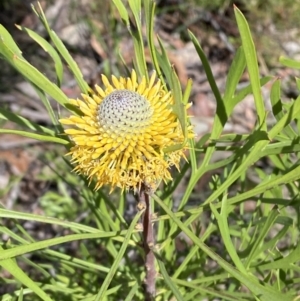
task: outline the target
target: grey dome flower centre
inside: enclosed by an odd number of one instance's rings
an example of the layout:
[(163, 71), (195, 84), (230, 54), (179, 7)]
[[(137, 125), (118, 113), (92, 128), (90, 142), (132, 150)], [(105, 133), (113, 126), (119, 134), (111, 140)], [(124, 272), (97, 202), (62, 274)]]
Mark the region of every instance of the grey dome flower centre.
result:
[(149, 126), (153, 111), (148, 100), (141, 95), (135, 92), (128, 90), (116, 90), (111, 93), (103, 99), (102, 103), (98, 106), (98, 118), (100, 125), (108, 131), (114, 133), (122, 134), (139, 132), (139, 131), (148, 126)]

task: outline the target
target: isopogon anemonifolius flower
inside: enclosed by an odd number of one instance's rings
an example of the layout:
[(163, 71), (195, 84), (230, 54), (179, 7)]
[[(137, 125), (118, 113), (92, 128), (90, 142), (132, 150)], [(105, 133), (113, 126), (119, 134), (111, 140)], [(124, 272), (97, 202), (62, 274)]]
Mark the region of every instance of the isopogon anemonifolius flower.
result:
[[(102, 74), (103, 89), (96, 85), (95, 91), (89, 95), (82, 94), (82, 100), (71, 99), (70, 103), (76, 106), (83, 113), (79, 116), (73, 115), (68, 118), (60, 119), (61, 124), (72, 126), (64, 131), (70, 138), (74, 144), (69, 153), (72, 157), (71, 161), (75, 166), (74, 170), (86, 176), (91, 180), (94, 179), (96, 184), (95, 190), (106, 184), (110, 185), (112, 191), (115, 188), (139, 190), (142, 184), (154, 188), (160, 180), (166, 181), (171, 179), (170, 166), (175, 165), (179, 170), (179, 161), (184, 155), (185, 146), (172, 152), (163, 152), (169, 146), (182, 144), (184, 140), (183, 133), (178, 118), (173, 112), (172, 107), (174, 100), (171, 92), (166, 92), (160, 81), (156, 79), (155, 71), (151, 76), (148, 85), (145, 76), (138, 82), (136, 72), (132, 71), (130, 78), (117, 78), (112, 75), (112, 83)], [(188, 126), (188, 137), (193, 139), (194, 135), (192, 128)]]

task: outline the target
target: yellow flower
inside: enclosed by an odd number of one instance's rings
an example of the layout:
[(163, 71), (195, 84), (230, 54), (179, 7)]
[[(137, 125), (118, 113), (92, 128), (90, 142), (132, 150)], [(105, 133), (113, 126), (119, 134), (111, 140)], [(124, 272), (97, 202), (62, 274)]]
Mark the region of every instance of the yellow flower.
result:
[[(167, 147), (183, 143), (184, 139), (180, 125), (176, 115), (172, 112), (172, 106), (174, 102), (172, 94), (164, 90), (160, 81), (156, 81), (156, 74), (153, 73), (148, 84), (144, 76), (139, 83), (135, 71), (132, 71), (130, 79), (112, 77), (112, 85), (103, 74), (101, 79), (106, 89), (102, 89), (96, 85), (96, 91), (91, 96), (82, 94), (83, 100), (69, 100), (74, 105), (82, 112), (81, 116), (70, 116), (69, 118), (60, 120), (61, 124), (75, 126), (64, 131), (69, 135), (74, 144), (69, 153), (72, 157), (72, 163), (76, 165), (74, 171), (86, 175), (90, 180), (95, 179), (96, 183), (95, 190), (106, 184), (110, 185), (112, 190), (116, 187), (138, 191), (143, 184), (150, 189), (154, 189), (159, 181), (172, 179), (169, 170), (170, 166), (174, 165), (179, 169), (180, 158), (184, 156), (184, 148), (168, 153), (163, 152)], [(189, 137), (195, 136), (189, 127)]]

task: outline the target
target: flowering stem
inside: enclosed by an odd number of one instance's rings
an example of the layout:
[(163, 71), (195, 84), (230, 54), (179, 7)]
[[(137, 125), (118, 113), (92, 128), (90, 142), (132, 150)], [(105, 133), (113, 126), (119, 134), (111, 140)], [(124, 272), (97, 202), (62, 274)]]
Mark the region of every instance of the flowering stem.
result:
[(142, 216), (143, 232), (143, 244), (145, 255), (145, 264), (146, 276), (144, 282), (146, 296), (145, 294), (145, 301), (149, 301), (154, 300), (155, 294), (155, 280), (156, 276), (155, 263), (155, 256), (153, 251), (154, 243), (155, 243), (153, 227), (151, 220), (151, 215), (150, 198), (146, 191), (144, 185), (140, 192), (139, 205), (137, 205), (142, 207), (140, 208), (146, 208)]

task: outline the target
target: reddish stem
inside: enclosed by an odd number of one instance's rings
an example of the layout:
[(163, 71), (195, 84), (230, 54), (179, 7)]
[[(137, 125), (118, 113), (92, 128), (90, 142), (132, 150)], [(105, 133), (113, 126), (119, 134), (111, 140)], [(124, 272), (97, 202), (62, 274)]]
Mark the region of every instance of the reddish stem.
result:
[(156, 293), (155, 286), (156, 271), (155, 268), (155, 258), (153, 250), (154, 244), (155, 243), (153, 225), (151, 219), (151, 212), (150, 199), (149, 195), (145, 191), (145, 187), (142, 187), (140, 194), (140, 206), (145, 209), (143, 216), (142, 214), (143, 234), (143, 243), (145, 255), (145, 265), (146, 275), (144, 283), (145, 289), (145, 301), (149, 301), (154, 300), (155, 294)]

